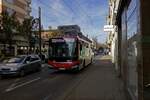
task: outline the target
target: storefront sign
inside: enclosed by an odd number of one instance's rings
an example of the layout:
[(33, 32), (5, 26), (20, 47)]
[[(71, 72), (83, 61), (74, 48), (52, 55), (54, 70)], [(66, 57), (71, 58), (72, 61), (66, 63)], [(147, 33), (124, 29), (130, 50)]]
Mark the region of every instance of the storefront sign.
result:
[(115, 26), (113, 25), (105, 25), (104, 28), (104, 32), (114, 32), (115, 30)]

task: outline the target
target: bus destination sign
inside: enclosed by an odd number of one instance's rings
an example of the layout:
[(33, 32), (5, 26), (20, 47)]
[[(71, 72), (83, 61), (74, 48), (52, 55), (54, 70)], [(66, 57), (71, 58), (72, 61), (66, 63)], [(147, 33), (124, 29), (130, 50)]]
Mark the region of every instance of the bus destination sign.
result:
[(52, 43), (62, 42), (66, 42), (65, 41), (64, 39), (52, 39)]

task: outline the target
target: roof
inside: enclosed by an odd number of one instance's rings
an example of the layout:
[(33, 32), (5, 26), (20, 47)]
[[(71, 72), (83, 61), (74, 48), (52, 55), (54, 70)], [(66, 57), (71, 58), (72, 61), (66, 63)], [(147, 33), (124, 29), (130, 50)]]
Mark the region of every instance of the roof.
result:
[(54, 38), (61, 38), (63, 37), (70, 38), (68, 37), (73, 38), (77, 38), (82, 39), (91, 43), (93, 42), (88, 38), (82, 34), (66, 34), (68, 35), (59, 36)]

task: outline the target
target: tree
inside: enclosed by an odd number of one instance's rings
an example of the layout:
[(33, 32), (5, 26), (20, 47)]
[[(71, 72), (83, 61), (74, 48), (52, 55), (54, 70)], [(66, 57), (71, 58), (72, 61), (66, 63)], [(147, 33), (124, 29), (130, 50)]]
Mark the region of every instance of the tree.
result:
[[(5, 48), (5, 45), (8, 44), (9, 44), (9, 51), (11, 55), (11, 51), (13, 50), (11, 50), (13, 42), (13, 38), (17, 33), (17, 35), (21, 35), (26, 38), (29, 40), (27, 41), (31, 41), (32, 39), (32, 31), (34, 27), (33, 26), (35, 23), (35, 19), (32, 17), (24, 19), (24, 21), (23, 22), (19, 22), (16, 17), (16, 13), (14, 11), (14, 13), (10, 15), (7, 11), (3, 11), (5, 12), (2, 12), (2, 16), (0, 20), (1, 25), (0, 26), (0, 30), (4, 37), (3, 40), (0, 41), (4, 44), (4, 48)], [(32, 44), (29, 42), (30, 48)]]
[(34, 45), (33, 41), (34, 43), (33, 34), (34, 27), (33, 27), (36, 22), (34, 18), (32, 17), (31, 17), (29, 18), (24, 19), (24, 20), (21, 25), (20, 25), (18, 29), (20, 33), (22, 33), (23, 36), (28, 38), (30, 50), (31, 50), (32, 45)]
[(4, 47), (5, 49), (5, 44), (8, 44), (9, 46), (9, 54), (11, 54), (12, 50), (11, 52), (12, 48), (12, 40), (15, 33), (17, 29), (16, 24), (17, 26), (18, 22), (15, 17), (16, 13), (14, 12), (13, 14), (9, 15), (8, 12), (4, 11), (6, 12), (2, 12), (2, 26), (1, 24), (2, 29), (2, 31), (1, 29), (3, 36), (4, 34), (4, 39), (1, 41), (4, 43)]

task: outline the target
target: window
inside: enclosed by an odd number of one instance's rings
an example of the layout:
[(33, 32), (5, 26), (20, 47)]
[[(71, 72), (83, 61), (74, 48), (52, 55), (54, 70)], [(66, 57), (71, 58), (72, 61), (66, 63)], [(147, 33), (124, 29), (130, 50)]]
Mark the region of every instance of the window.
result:
[(36, 57), (31, 57), (30, 62), (36, 61), (40, 59)]
[(6, 2), (11, 3), (13, 4), (14, 2), (14, 0), (6, 0)]
[(28, 56), (25, 61), (25, 63), (30, 62), (30, 56)]
[(137, 27), (138, 23), (137, 12), (138, 12), (137, 5), (137, 0), (131, 0), (131, 1), (128, 8), (127, 13), (127, 32), (128, 46), (127, 44), (128, 48), (127, 50), (128, 54), (128, 57), (127, 62), (128, 60), (127, 71), (127, 85), (130, 92), (130, 93), (136, 97), (138, 97), (138, 80), (137, 65), (137, 52), (138, 54), (137, 47), (137, 43), (138, 43), (136, 38), (138, 26)]
[(39, 60), (40, 58), (39, 57), (41, 56), (36, 55), (32, 55), (31, 57), (31, 61)]
[(9, 8), (7, 8), (7, 11), (9, 15), (12, 15), (15, 11), (13, 9)]
[(132, 38), (136, 33), (137, 35), (137, 7), (136, 0), (131, 0), (131, 1), (128, 8), (127, 13), (127, 37), (128, 39)]
[(11, 63), (20, 63), (24, 60), (24, 56), (20, 57), (19, 55), (18, 57), (14, 57), (7, 60), (4, 60), (4, 62)]

